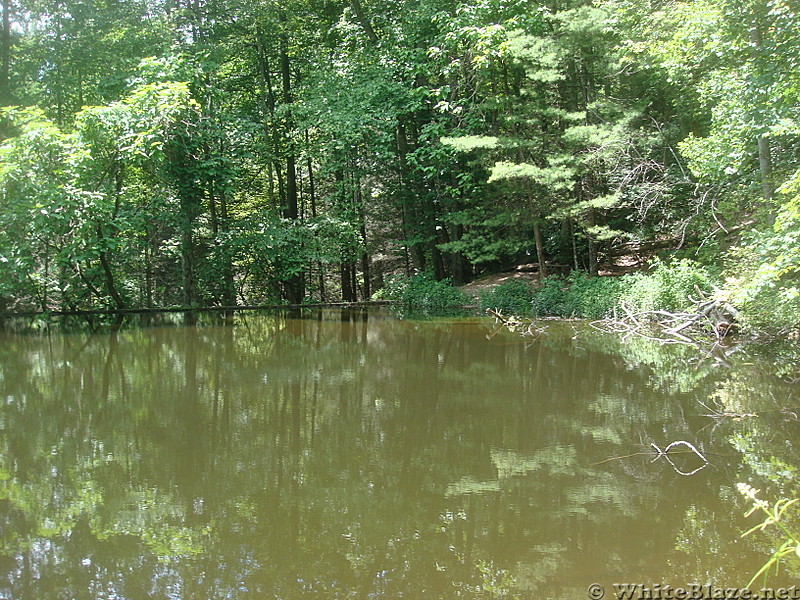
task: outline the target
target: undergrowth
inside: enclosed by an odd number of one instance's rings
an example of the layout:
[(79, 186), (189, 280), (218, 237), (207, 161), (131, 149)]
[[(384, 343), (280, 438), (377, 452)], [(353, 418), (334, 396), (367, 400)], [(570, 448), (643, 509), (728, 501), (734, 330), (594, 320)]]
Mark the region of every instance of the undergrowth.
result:
[(461, 290), (452, 286), (449, 280), (435, 280), (430, 274), (420, 273), (410, 277), (397, 277), (387, 282), (385, 294), (385, 298), (405, 308), (431, 310), (438, 310), (462, 307), (468, 303), (467, 298)]
[(688, 309), (694, 305), (693, 298), (698, 298), (697, 288), (708, 294), (715, 288), (713, 278), (703, 266), (688, 259), (681, 259), (668, 262), (657, 261), (651, 272), (630, 274), (618, 277), (592, 277), (580, 272), (574, 272), (565, 277), (557, 276), (546, 277), (536, 289), (522, 282), (514, 281), (501, 284), (481, 294), (480, 303), (482, 309), (490, 308), (506, 314), (514, 314), (518, 316), (548, 316), (599, 319), (611, 316), (615, 310), (623, 312), (623, 305), (633, 312), (660, 310), (672, 312)]

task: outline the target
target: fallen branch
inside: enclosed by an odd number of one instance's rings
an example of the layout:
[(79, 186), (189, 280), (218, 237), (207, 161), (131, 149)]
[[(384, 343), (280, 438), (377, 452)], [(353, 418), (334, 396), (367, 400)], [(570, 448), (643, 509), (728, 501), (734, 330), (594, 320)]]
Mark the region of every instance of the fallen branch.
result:
[(708, 463), (708, 461), (703, 454), (700, 453), (696, 448), (696, 447), (689, 442), (683, 440), (679, 440), (670, 443), (663, 451), (654, 443), (651, 443), (651, 446), (656, 450), (658, 454), (654, 460), (662, 456), (666, 456), (671, 449), (676, 446), (681, 445), (688, 447), (692, 451), (705, 462)]
[(502, 322), (502, 323), (507, 324), (510, 319), (504, 316), (499, 312), (492, 309), (493, 308), (488, 308), (487, 307), (486, 312)]
[(719, 342), (736, 326), (738, 311), (725, 300), (709, 298), (697, 287), (698, 299), (689, 298), (696, 305), (693, 311), (671, 312), (663, 310), (634, 311), (622, 301), (619, 306), (625, 315), (618, 315), (616, 309), (614, 317), (592, 322), (591, 327), (603, 331), (622, 334), (624, 340), (634, 335), (656, 340), (662, 343), (680, 343), (696, 345), (695, 341), (685, 333), (692, 329), (704, 329), (704, 323)]
[[(587, 466), (596, 466), (608, 463), (612, 461), (622, 460), (639, 456), (652, 456), (652, 452), (638, 452), (634, 453), (620, 456), (613, 456), (597, 462), (591, 463)], [(678, 454), (691, 454), (694, 453), (690, 450), (686, 450), (680, 451), (681, 450), (672, 452), (673, 455)]]
[[(712, 333), (718, 344), (736, 327), (738, 311), (716, 291), (715, 297), (711, 297), (695, 286), (697, 298), (689, 298), (695, 305), (693, 310), (671, 312), (662, 309), (636, 311), (623, 301), (613, 308), (613, 317), (588, 322), (591, 327), (600, 331), (621, 335), (623, 342), (633, 336), (645, 338), (664, 344), (685, 344), (700, 348), (702, 344), (698, 335), (693, 335), (689, 332), (704, 333), (706, 338), (708, 333)], [(531, 328), (532, 320), (506, 315), (487, 307), (486, 312), (494, 317), (504, 325), (513, 330), (528, 327), (527, 333), (532, 334)]]
[(489, 336), (486, 336), (491, 339), (503, 325), (512, 331), (522, 330), (523, 335), (537, 336), (545, 332), (543, 329), (536, 327), (534, 321), (530, 319), (525, 319), (511, 315), (507, 317), (501, 314), (500, 312), (487, 307), (486, 312), (500, 321), (502, 325)]
[[(699, 452), (694, 445), (689, 442), (682, 440), (671, 442), (671, 443), (663, 450), (654, 443), (650, 445), (656, 450), (657, 454), (651, 462), (653, 462), (663, 457), (674, 469), (679, 474), (685, 476), (693, 475), (708, 466), (709, 462), (702, 453)], [(689, 472), (684, 471), (677, 466), (670, 458), (668, 454), (670, 450), (677, 446), (686, 446), (704, 462), (697, 468)]]

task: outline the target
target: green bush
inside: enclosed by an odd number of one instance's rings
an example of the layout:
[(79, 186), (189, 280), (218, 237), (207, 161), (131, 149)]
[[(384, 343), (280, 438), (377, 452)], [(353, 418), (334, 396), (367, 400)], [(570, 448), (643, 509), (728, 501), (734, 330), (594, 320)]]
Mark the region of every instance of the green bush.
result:
[(658, 261), (652, 273), (639, 273), (617, 277), (590, 277), (580, 272), (574, 272), (566, 278), (552, 276), (545, 279), (533, 295), (532, 314), (539, 316), (579, 317), (593, 319), (608, 317), (621, 302), (633, 311), (667, 310), (676, 311), (692, 307), (691, 297), (697, 298), (696, 286), (705, 292), (711, 292), (713, 288), (712, 278), (704, 267), (688, 259), (682, 259), (667, 263)]
[(501, 313), (520, 316), (526, 316), (530, 314), (532, 309), (533, 291), (528, 283), (518, 280), (511, 280), (481, 292), (479, 299), (479, 305), (482, 311), (492, 309)]
[(740, 319), (744, 327), (751, 330), (761, 330), (772, 331), (788, 328), (797, 328), (800, 323), (800, 271), (776, 268), (775, 255), (781, 260), (792, 260), (791, 250), (778, 254), (775, 247), (770, 247), (771, 240), (758, 239), (758, 236), (766, 236), (760, 233), (755, 234), (740, 247), (728, 251), (728, 259), (732, 262), (725, 284), (725, 290), (732, 303), (740, 309)]
[(623, 276), (622, 281), (623, 292), (620, 299), (630, 308), (637, 311), (663, 310), (673, 312), (688, 309), (693, 305), (692, 298), (698, 298), (696, 287), (707, 293), (712, 292), (714, 288), (713, 279), (705, 267), (689, 259), (681, 259), (668, 262), (657, 261), (653, 272), (648, 274), (639, 273)]
[(465, 295), (458, 289), (452, 286), (449, 280), (436, 281), (430, 274), (421, 273), (410, 277), (397, 277), (387, 282), (385, 295), (386, 299), (397, 303), (407, 308), (430, 310), (450, 309), (466, 305), (468, 301)]
[(540, 316), (547, 315), (565, 317), (580, 317), (594, 319), (602, 318), (610, 313), (619, 300), (623, 287), (622, 281), (618, 278), (612, 277), (590, 277), (584, 273), (574, 271), (569, 277), (563, 278), (552, 276), (545, 279), (539, 289), (535, 292), (533, 302), (533, 313)]
[(624, 287), (624, 280), (618, 277), (590, 277), (583, 273), (575, 272), (570, 275), (569, 280), (567, 311), (572, 315), (592, 319), (598, 319), (608, 316), (612, 313), (614, 306), (618, 304)]
[(800, 170), (779, 189), (779, 197), (783, 202), (773, 228), (766, 230), (754, 231), (744, 237), (740, 246), (729, 250), (726, 257), (728, 261), (726, 290), (732, 301), (739, 309), (744, 326), (756, 330), (771, 330), (800, 327)]
[(551, 276), (543, 279), (540, 286), (534, 293), (532, 304), (532, 311), (535, 316), (568, 316), (569, 304), (568, 294), (564, 279), (558, 276)]

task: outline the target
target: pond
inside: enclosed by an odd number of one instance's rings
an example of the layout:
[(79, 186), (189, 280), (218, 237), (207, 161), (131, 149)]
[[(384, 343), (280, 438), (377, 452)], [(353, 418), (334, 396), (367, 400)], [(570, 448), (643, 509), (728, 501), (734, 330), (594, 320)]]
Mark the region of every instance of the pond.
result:
[[(600, 334), (581, 324), (549, 323), (535, 337), (514, 334), (486, 319), (401, 320), (382, 312), (317, 311), (302, 315), (241, 313), (226, 319), (205, 316), (188, 326), (165, 323), (100, 332), (0, 333), (0, 597), (11, 599), (84, 599), (519, 598), (584, 599), (592, 582), (606, 587), (606, 598), (616, 598), (613, 583), (742, 587), (767, 559), (777, 537), (773, 529), (741, 539), (741, 533), (760, 521), (736, 490), (737, 481), (751, 483), (769, 501), (795, 496), (799, 432), (797, 388), (775, 373), (776, 358), (762, 360), (724, 347), (710, 352)], [(681, 444), (660, 458), (654, 451), (676, 441), (689, 442), (700, 454)], [(797, 576), (791, 568), (768, 582), (781, 585)]]

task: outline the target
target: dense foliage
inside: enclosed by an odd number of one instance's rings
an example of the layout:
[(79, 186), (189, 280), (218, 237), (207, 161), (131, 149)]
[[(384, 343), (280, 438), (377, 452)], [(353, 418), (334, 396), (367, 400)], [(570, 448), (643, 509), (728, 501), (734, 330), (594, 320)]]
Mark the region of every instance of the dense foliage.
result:
[(690, 309), (700, 296), (713, 293), (715, 280), (699, 263), (683, 259), (666, 263), (657, 261), (651, 273), (634, 273), (616, 277), (590, 277), (580, 272), (573, 272), (568, 277), (552, 276), (545, 278), (535, 290), (521, 281), (512, 281), (501, 284), (481, 295), (481, 307), (518, 315), (573, 317), (600, 319), (612, 316), (616, 312), (622, 316), (628, 311), (638, 312), (655, 310), (678, 311)]
[(519, 280), (510, 280), (483, 291), (480, 295), (479, 300), (480, 308), (483, 310), (489, 309), (506, 314), (517, 315), (525, 315), (531, 312), (531, 308), (533, 300), (533, 288), (528, 284)]
[(448, 280), (437, 281), (425, 272), (409, 277), (396, 277), (389, 280), (385, 289), (385, 298), (407, 309), (416, 309), (436, 311), (459, 308), (468, 303), (467, 297), (458, 289), (452, 286)]
[(612, 0), (550, 2), (482, 0), (466, 3), (448, 0), (251, 3), (214, 0), (205, 3), (73, 0), (50, 4), (4, 1), (0, 45), (0, 192), (0, 302), (3, 308), (40, 310), (248, 304), (369, 299), (391, 275), (423, 272), (458, 285), (483, 272), (534, 259), (544, 277), (553, 263), (594, 275), (618, 245), (657, 241), (707, 263), (728, 262), (728, 291), (753, 324), (797, 322), (798, 233), (800, 52), (797, 7), (782, 0), (715, 0), (655, 2)]

